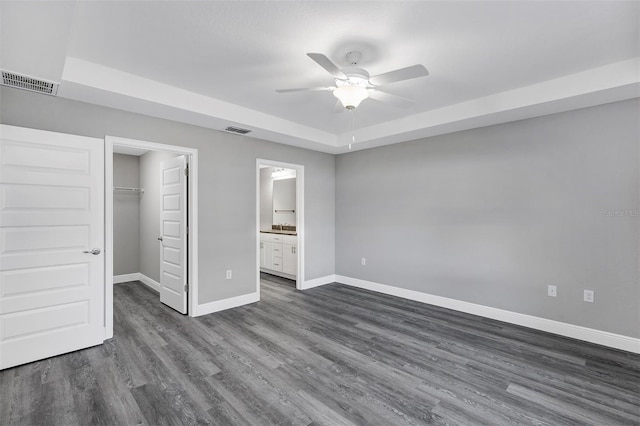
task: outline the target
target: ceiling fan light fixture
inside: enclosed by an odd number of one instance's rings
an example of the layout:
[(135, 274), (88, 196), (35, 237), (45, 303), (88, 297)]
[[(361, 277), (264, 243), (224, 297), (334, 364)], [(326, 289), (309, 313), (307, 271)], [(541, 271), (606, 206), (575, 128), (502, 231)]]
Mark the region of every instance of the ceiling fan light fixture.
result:
[(333, 94), (341, 103), (346, 109), (354, 109), (358, 107), (361, 102), (369, 97), (369, 92), (367, 88), (359, 86), (349, 85), (343, 85), (333, 90)]

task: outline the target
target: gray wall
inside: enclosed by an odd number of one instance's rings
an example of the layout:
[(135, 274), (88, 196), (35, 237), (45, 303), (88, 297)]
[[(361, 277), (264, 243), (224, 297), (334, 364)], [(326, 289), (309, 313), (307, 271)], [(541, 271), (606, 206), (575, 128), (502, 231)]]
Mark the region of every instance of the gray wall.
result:
[(157, 239), (160, 235), (161, 171), (161, 166), (162, 162), (176, 156), (175, 154), (164, 152), (148, 152), (140, 157), (140, 183), (145, 192), (141, 199), (140, 208), (140, 272), (144, 275), (160, 283), (160, 250), (161, 244)]
[[(639, 127), (640, 105), (638, 99), (341, 155), (336, 159), (336, 274), (347, 276), (634, 337), (640, 337), (639, 217)], [(595, 289), (595, 303), (583, 303), (583, 289)], [(547, 284), (558, 285), (558, 298), (547, 297)], [(360, 266), (361, 257), (367, 257), (367, 266)]]
[[(140, 194), (133, 192), (126, 192), (114, 191), (113, 195), (114, 245), (114, 275), (137, 273), (140, 271), (139, 252), (139, 224)], [(139, 187), (139, 157), (129, 155), (113, 154), (113, 173), (114, 187)]]
[[(255, 284), (256, 246), (255, 223), (255, 158), (260, 158), (305, 165), (306, 251), (306, 280), (334, 273), (640, 338), (639, 231), (639, 101), (633, 100), (341, 155), (334, 156), (121, 111), (2, 87), (0, 91), (0, 123), (96, 137), (111, 135), (198, 148), (200, 153), (200, 304), (252, 292)], [(595, 289), (595, 304), (582, 302), (582, 289)], [(547, 284), (558, 285), (558, 298), (546, 297)], [(234, 280), (224, 280), (225, 269), (234, 269)], [(368, 257), (367, 266), (360, 266), (360, 257)]]
[[(199, 254), (199, 304), (251, 293), (255, 290), (256, 254), (256, 158), (305, 165), (305, 245), (305, 279), (308, 280), (333, 274), (335, 270), (335, 156), (280, 144), (263, 141), (194, 126), (55, 97), (51, 97), (10, 88), (2, 87), (0, 91), (0, 123), (101, 138), (108, 135), (197, 148), (200, 160), (199, 183)], [(233, 280), (225, 280), (226, 269), (233, 269)]]

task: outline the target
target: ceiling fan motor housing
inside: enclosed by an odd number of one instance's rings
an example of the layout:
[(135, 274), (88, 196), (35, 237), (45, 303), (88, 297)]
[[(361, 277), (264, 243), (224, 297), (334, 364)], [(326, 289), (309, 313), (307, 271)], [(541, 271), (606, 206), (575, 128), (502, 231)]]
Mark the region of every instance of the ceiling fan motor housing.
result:
[(335, 79), (336, 84), (338, 87), (348, 85), (362, 87), (371, 87), (369, 80), (369, 74), (366, 70), (359, 68), (345, 68), (341, 70), (348, 78), (347, 80), (339, 79)]

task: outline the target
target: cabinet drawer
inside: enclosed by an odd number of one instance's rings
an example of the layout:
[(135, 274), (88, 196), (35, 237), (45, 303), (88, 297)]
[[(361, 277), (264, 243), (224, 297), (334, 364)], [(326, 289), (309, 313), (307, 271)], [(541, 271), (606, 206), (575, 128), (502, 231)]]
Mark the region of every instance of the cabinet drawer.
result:
[(265, 242), (269, 242), (282, 243), (283, 239), (283, 235), (272, 234), (266, 233), (261, 233), (260, 236), (260, 241)]
[(282, 272), (283, 269), (282, 262), (283, 264), (282, 259), (281, 257), (274, 257), (273, 260), (272, 269), (276, 271)]
[(283, 249), (283, 248), (282, 244), (274, 244), (272, 248), (274, 258), (275, 256), (282, 257)]

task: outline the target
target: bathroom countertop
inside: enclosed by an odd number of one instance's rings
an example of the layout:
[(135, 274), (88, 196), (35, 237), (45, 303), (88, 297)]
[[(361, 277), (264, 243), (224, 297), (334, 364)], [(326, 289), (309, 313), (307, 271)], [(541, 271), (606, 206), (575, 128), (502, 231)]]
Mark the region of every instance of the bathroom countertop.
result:
[(297, 235), (297, 231), (291, 231), (273, 230), (262, 230), (259, 232), (264, 233), (280, 234), (289, 235)]

